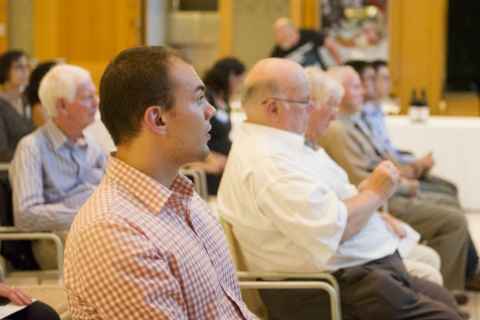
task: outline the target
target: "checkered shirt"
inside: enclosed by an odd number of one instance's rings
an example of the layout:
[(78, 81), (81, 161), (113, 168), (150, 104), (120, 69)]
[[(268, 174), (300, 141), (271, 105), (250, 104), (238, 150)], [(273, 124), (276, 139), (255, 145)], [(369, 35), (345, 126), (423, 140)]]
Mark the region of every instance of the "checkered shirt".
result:
[(210, 212), (206, 203), (194, 192), (192, 183), (184, 176), (177, 176), (169, 189), (139, 171), (111, 156), (106, 174), (98, 188), (76, 216), (68, 236), (65, 254), (65, 282), (70, 310), (74, 319), (195, 319), (255, 319), (242, 301), (233, 266), (221, 227)]

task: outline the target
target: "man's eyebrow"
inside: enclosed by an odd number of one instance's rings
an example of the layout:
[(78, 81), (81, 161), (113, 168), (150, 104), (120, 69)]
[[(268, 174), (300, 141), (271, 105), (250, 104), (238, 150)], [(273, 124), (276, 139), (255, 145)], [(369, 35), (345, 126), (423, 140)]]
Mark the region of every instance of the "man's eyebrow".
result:
[(205, 85), (200, 85), (195, 88), (195, 92), (202, 91), (200, 92), (204, 92), (206, 89)]

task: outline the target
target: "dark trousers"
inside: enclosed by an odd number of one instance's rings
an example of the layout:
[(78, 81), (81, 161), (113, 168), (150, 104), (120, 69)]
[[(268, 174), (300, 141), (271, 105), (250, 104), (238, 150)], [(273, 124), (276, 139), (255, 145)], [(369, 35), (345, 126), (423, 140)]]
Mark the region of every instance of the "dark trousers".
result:
[[(343, 320), (372, 320), (395, 320), (419, 319), (426, 320), (461, 320), (456, 304), (453, 298), (446, 289), (428, 281), (409, 276), (398, 253), (361, 266), (342, 269), (333, 274), (339, 282)], [(270, 319), (281, 320), (287, 319), (304, 320), (329, 319), (330, 314), (327, 296), (319, 291), (311, 290), (261, 290), (260, 294), (268, 310)]]
[(41, 302), (37, 301), (24, 309), (20, 311), (15, 313), (5, 319), (14, 320), (60, 320), (60, 318), (56, 311), (49, 306)]

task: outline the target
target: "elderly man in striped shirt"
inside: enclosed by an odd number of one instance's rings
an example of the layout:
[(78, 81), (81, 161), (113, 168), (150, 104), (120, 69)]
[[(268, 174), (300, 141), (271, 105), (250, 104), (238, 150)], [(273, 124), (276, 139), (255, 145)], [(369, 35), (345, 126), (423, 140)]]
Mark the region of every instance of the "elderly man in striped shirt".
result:
[[(17, 147), (9, 172), (13, 192), (14, 220), (15, 226), (25, 231), (55, 231), (64, 237), (70, 226), (76, 213), (97, 186), (104, 173), (106, 155), (97, 143), (83, 134), (83, 130), (92, 123), (98, 108), (98, 100), (95, 87), (89, 72), (81, 67), (64, 64), (60, 64), (51, 69), (41, 82), (39, 89), (39, 97), (49, 119), (46, 124), (22, 139)], [(51, 269), (56, 267), (56, 253), (53, 243), (41, 240), (33, 243), (34, 256), (42, 269)]]

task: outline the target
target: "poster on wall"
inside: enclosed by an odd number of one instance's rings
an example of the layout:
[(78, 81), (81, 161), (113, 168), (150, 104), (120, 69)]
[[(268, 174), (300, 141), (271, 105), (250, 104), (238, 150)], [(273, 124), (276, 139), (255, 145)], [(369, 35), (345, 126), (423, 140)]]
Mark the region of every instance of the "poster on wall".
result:
[[(329, 37), (336, 44), (337, 50), (343, 62), (350, 60), (364, 60), (371, 61), (379, 59), (384, 60), (388, 60), (388, 43), (387, 4), (388, 0), (321, 0), (321, 27), (324, 32), (328, 33)], [(329, 58), (329, 54), (326, 50), (321, 53), (328, 65), (334, 64), (333, 59)]]

